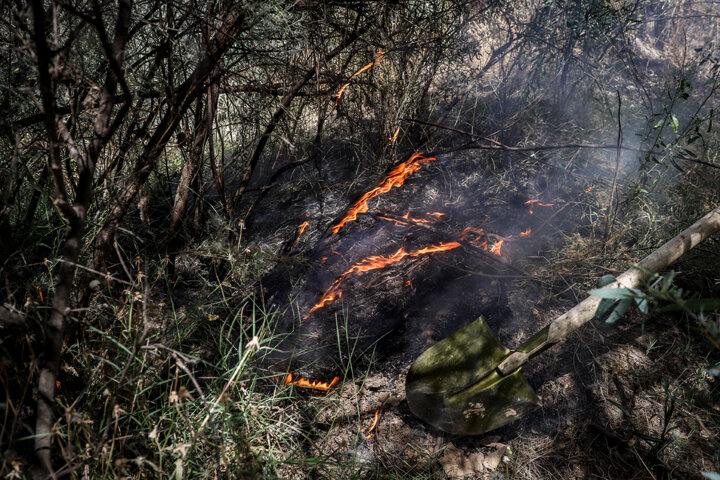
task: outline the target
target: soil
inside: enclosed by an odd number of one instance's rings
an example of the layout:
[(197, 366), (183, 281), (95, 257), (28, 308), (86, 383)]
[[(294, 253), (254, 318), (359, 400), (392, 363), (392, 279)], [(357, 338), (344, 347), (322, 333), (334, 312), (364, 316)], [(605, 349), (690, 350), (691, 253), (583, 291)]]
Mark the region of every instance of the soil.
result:
[[(329, 231), (357, 197), (379, 183), (384, 175), (368, 171), (356, 178), (359, 165), (347, 165), (324, 175), (333, 181), (315, 188), (312, 198), (300, 194), (306, 186), (297, 181), (265, 196), (252, 219), (255, 248), (287, 252), (295, 261), (281, 265), (263, 279), (263, 285), (281, 317), (280, 327), (288, 336), (265, 361), (271, 369), (295, 372), (309, 378), (324, 378), (356, 372), (341, 387), (331, 390), (316, 416), (317, 434), (312, 443), (317, 455), (334, 456), (345, 470), (350, 464), (359, 477), (370, 478), (379, 472), (396, 471), (403, 475), (456, 478), (700, 478), (700, 472), (711, 468), (720, 444), (691, 405), (710, 402), (717, 380), (705, 373), (707, 351), (695, 333), (676, 317), (632, 315), (616, 324), (593, 323), (527, 365), (523, 372), (543, 403), (541, 409), (519, 421), (483, 436), (455, 437), (433, 429), (412, 415), (405, 400), (405, 374), (422, 351), (483, 315), (502, 343), (512, 349), (583, 298), (589, 280), (581, 275), (556, 275), (560, 263), (584, 262), (577, 244), (585, 242), (584, 203), (600, 201), (578, 177), (546, 173), (536, 164), (515, 168), (490, 166), (487, 157), (467, 152), (440, 156), (409, 178), (405, 185), (370, 201), (370, 209), (333, 236)], [(355, 264), (371, 256), (390, 256), (400, 248), (409, 251), (459, 239), (465, 227), (483, 228), (487, 242), (507, 238), (499, 258), (468, 242), (449, 251), (404, 259), (384, 268), (348, 276), (342, 284), (343, 298), (308, 314), (331, 285)], [(417, 218), (428, 212), (444, 212), (439, 222), (399, 224), (381, 217), (399, 218), (407, 212)], [(314, 476), (331, 478), (340, 471), (313, 472)], [(551, 206), (534, 208), (525, 202), (534, 199)], [(379, 421), (372, 432), (362, 431), (371, 425), (376, 411)], [(309, 228), (299, 236), (297, 226), (308, 220)], [(531, 227), (530, 237), (518, 235)]]

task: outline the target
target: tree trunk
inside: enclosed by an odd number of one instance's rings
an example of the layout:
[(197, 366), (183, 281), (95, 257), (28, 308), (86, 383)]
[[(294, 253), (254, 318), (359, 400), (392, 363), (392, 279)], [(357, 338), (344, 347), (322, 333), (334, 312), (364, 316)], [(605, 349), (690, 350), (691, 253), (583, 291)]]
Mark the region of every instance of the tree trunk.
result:
[[(190, 105), (203, 91), (208, 78), (216, 71), (215, 67), (233, 43), (241, 30), (244, 18), (244, 12), (238, 9), (229, 13), (217, 30), (218, 32), (211, 43), (210, 48), (187, 80), (176, 89), (169, 107), (145, 147), (137, 162), (134, 170), (115, 199), (104, 224), (96, 236), (93, 255), (89, 264), (90, 269), (102, 270), (104, 262), (111, 251), (115, 234), (134, 199), (155, 168), (161, 154)], [(87, 295), (83, 291), (84, 301)]]
[(177, 246), (177, 237), (182, 226), (191, 192), (191, 186), (202, 167), (204, 148), (213, 125), (218, 98), (218, 92), (217, 83), (208, 87), (208, 97), (204, 110), (200, 100), (198, 104), (199, 114), (196, 123), (193, 142), (188, 159), (183, 168), (177, 188), (173, 207), (171, 213), (169, 228), (168, 246), (171, 251)]

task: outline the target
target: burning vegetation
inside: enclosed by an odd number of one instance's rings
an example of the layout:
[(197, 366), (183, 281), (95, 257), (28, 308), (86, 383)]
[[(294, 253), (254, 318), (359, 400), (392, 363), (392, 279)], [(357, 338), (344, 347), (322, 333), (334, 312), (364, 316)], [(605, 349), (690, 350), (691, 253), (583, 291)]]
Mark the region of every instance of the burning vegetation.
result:
[(394, 188), (402, 186), (408, 177), (422, 168), (423, 164), (437, 159), (433, 157), (428, 158), (419, 153), (415, 153), (409, 159), (393, 168), (383, 180), (374, 188), (362, 195), (350, 208), (344, 217), (335, 225), (330, 230), (333, 234), (337, 234), (347, 223), (357, 219), (357, 215), (368, 211), (368, 202), (372, 199), (389, 191)]
[(365, 71), (369, 69), (375, 65), (379, 64), (382, 58), (385, 54), (385, 51), (378, 51), (375, 56), (374, 60), (364, 66), (351, 75), (347, 82), (342, 85), (338, 91), (334, 96), (336, 102), (336, 106), (342, 97), (345, 91), (351, 84), (353, 79)]
[[(720, 330), (717, 239), (684, 258), (679, 272), (665, 271), (621, 300), (588, 331), (522, 368), (544, 403), (543, 413), (498, 432), (491, 443), (442, 435), (408, 414), (405, 373), (421, 352), (482, 316), (500, 343), (513, 348), (612, 275), (720, 203), (719, 192), (720, 11), (717, 1), (434, 2), (257, 2), (251, 8), (235, 2), (101, 2), (35, 1), (1, 3), (2, 115), (0, 122), (0, 375), (4, 397), (0, 398), (0, 470), (6, 478), (146, 478), (173, 477), (282, 478), (487, 478), (501, 474), (513, 478), (709, 478), (719, 471), (717, 434)], [(485, 414), (479, 401), (458, 418)]]
[(319, 381), (311, 381), (305, 378), (301, 378), (294, 380), (292, 373), (288, 373), (284, 383), (287, 385), (291, 385), (306, 388), (322, 391), (328, 391), (332, 388), (337, 385), (341, 377), (335, 376), (331, 382), (327, 383)]

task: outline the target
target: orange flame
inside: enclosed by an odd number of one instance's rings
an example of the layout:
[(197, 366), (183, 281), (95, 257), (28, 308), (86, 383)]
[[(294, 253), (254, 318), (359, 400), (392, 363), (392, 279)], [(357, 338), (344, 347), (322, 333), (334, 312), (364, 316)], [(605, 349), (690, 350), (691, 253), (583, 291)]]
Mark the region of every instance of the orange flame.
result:
[[(482, 228), (472, 227), (466, 227), (460, 234), (459, 236), (461, 240), (470, 242), (474, 244), (478, 241), (485, 236), (484, 230)], [(471, 238), (471, 235), (474, 235), (474, 238)]]
[(530, 235), (532, 231), (531, 228), (527, 228), (526, 230), (520, 233), (521, 238), (522, 237), (525, 237)]
[(42, 304), (44, 304), (44, 297), (42, 291), (42, 289), (38, 286), (36, 285), (35, 287), (38, 293), (38, 295)]
[(367, 434), (365, 438), (368, 440), (372, 437), (372, 433), (371, 433), (375, 428), (377, 425), (379, 421), (379, 408), (375, 413), (373, 422), (372, 423), (370, 427), (361, 429), (363, 432), (367, 432)]
[(500, 239), (490, 247), (490, 253), (492, 253), (498, 256), (501, 256), (501, 249), (503, 244), (505, 240), (504, 239)]
[(399, 133), (400, 131), (400, 127), (398, 126), (395, 131), (393, 135), (388, 139), (390, 144), (394, 143), (398, 138)]
[(299, 244), (300, 239), (304, 232), (307, 227), (308, 227), (309, 223), (308, 221), (305, 221), (298, 226), (298, 231), (297, 236), (293, 244), (293, 247), (297, 246), (298, 242)]
[(373, 198), (387, 192), (393, 188), (402, 186), (405, 180), (411, 175), (422, 168), (422, 164), (435, 160), (435, 157), (425, 158), (421, 152), (414, 154), (406, 161), (398, 165), (390, 171), (386, 178), (377, 186), (363, 195), (360, 199), (356, 201), (342, 220), (330, 229), (333, 234), (337, 234), (342, 227), (348, 222), (356, 220), (358, 214), (367, 212), (369, 207), (367, 202)]
[(328, 385), (328, 383), (317, 381), (310, 381), (303, 378), (293, 381), (293, 376), (290, 372), (285, 379), (285, 385), (294, 385), (300, 387), (310, 388), (323, 391), (328, 391), (339, 382), (340, 379), (337, 375)]
[(348, 82), (344, 84), (343, 84), (339, 90), (335, 95), (334, 97), (336, 98), (336, 105), (342, 96), (344, 92), (351, 84), (352, 83)]
[(303, 223), (298, 226), (298, 237), (300, 237), (302, 235), (309, 224), (309, 222), (308, 221), (304, 221)]
[[(529, 211), (530, 215), (534, 213), (533, 209), (535, 207), (533, 206), (548, 207), (556, 205), (553, 203), (547, 203), (549, 204), (542, 203), (537, 199), (532, 199), (525, 202), (523, 203), (526, 205), (531, 205)], [(537, 205), (532, 205), (535, 204)]]
[[(439, 221), (441, 217), (445, 215), (444, 213), (436, 212), (429, 213), (425, 213), (425, 215), (435, 218), (428, 219), (413, 217), (410, 216), (410, 212), (408, 212), (399, 218), (401, 218), (407, 220), (412, 223), (429, 224)], [(379, 215), (378, 218), (393, 222), (398, 225), (409, 225), (409, 223), (398, 219), (398, 218), (392, 218), (385, 216)]]
[(591, 192), (593, 188), (593, 186), (589, 186), (585, 191), (586, 194)]
[(485, 232), (482, 228), (472, 227), (467, 227), (459, 235), (460, 239), (476, 246), (484, 250), (484, 251), (492, 253), (498, 256), (501, 256), (501, 249), (505, 239), (496, 235), (491, 236), (498, 238), (492, 246), (489, 246)]
[(325, 292), (319, 302), (314, 305), (302, 320), (307, 319), (314, 311), (329, 305), (342, 296), (342, 291), (339, 287), (349, 276), (369, 271), (383, 268), (387, 266), (398, 262), (406, 257), (416, 257), (425, 254), (440, 252), (449, 250), (462, 246), (457, 242), (446, 242), (417, 250), (408, 252), (402, 247), (392, 254), (388, 256), (374, 256), (368, 257), (356, 263), (335, 280)]
[(334, 96), (336, 99), (336, 106), (344, 92), (350, 85), (353, 78), (372, 67), (373, 65), (381, 63), (380, 62), (385, 53), (384, 51), (378, 51), (376, 55), (374, 60), (369, 63), (361, 68), (348, 78), (348, 82), (344, 84)]

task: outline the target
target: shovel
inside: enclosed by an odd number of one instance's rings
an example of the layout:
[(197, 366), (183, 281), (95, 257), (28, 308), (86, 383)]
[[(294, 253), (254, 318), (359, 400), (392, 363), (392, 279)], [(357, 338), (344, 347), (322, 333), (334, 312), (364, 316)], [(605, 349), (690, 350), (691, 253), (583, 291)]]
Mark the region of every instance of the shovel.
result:
[[(590, 296), (552, 322), (512, 352), (500, 344), (484, 320), (480, 318), (427, 350), (412, 365), (406, 378), (406, 397), (411, 411), (419, 418), (442, 431), (459, 435), (471, 435), (484, 433), (500, 427), (522, 417), (540, 406), (538, 397), (522, 375), (522, 366), (541, 352), (566, 338), (574, 331), (594, 317), (602, 298)], [(659, 272), (708, 237), (720, 229), (720, 207), (718, 207), (625, 272), (606, 288), (635, 288), (649, 275)]]

